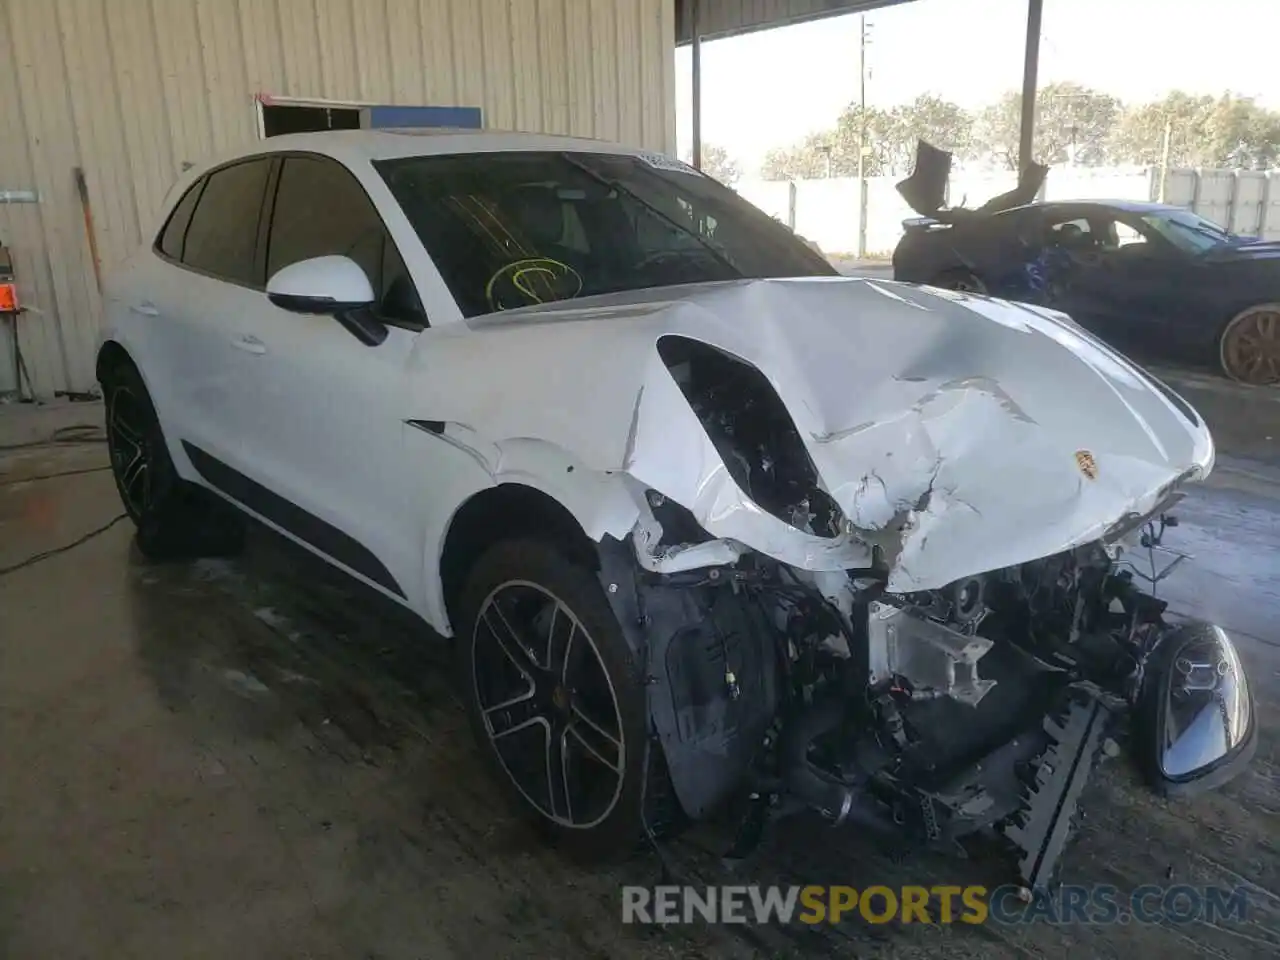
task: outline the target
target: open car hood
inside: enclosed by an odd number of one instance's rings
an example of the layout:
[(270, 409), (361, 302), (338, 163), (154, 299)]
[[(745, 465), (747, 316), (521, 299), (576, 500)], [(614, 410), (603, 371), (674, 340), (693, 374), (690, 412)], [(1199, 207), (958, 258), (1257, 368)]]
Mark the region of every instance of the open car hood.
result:
[(1016, 188), (989, 200), (975, 211), (964, 208), (943, 209), (952, 161), (952, 154), (919, 139), (917, 146), (916, 162), (912, 174), (897, 184), (896, 188), (914, 211), (924, 216), (946, 221), (961, 213), (975, 213), (992, 214), (1030, 203), (1034, 200), (1044, 183), (1049, 166), (1034, 163), (1022, 168)]
[[(888, 565), (890, 590), (938, 588), (967, 575), (1037, 559), (1099, 538), (1121, 521), (1153, 511), (1178, 483), (1206, 475), (1215, 457), (1209, 432), (1185, 402), (1054, 311), (891, 282), (841, 278), (747, 280), (565, 301), (473, 319), (456, 334), (443, 330), (414, 355), (413, 416), (440, 421), (496, 475), (512, 445), (543, 444), (566, 455), (560, 474), (579, 465), (598, 475), (623, 474), (685, 506), (706, 531), (811, 571), (868, 567), (875, 556)], [(705, 343), (759, 370), (784, 406), (824, 488), (844, 514), (840, 535), (826, 538), (801, 530), (763, 510), (736, 482), (657, 347), (668, 336)]]

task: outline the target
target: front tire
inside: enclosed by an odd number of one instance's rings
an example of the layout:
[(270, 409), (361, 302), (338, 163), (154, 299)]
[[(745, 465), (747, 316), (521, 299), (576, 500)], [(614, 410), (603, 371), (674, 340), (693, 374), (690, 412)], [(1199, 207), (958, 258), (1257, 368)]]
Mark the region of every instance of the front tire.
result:
[(1219, 362), (1225, 375), (1238, 382), (1254, 385), (1265, 385), (1280, 382), (1280, 302), (1252, 306), (1242, 311), (1230, 320), (1222, 332), (1219, 342)]
[(474, 732), (499, 783), (518, 809), (557, 845), (585, 859), (612, 859), (632, 852), (643, 835), (642, 809), (655, 831), (675, 820), (668, 807), (672, 802), (660, 747), (653, 743), (646, 758), (647, 712), (642, 665), (637, 663), (594, 574), (569, 560), (551, 544), (530, 540), (502, 542), (483, 556), (471, 572), (460, 607), (459, 662), (464, 699)]
[(111, 368), (103, 379), (107, 441), (113, 476), (125, 510), (136, 526), (138, 547), (144, 556), (155, 561), (213, 555), (224, 556), (239, 552), (244, 543), (244, 520), (230, 506), (223, 504), (206, 491), (181, 479), (174, 468), (152, 400), (136, 369), (125, 361)]

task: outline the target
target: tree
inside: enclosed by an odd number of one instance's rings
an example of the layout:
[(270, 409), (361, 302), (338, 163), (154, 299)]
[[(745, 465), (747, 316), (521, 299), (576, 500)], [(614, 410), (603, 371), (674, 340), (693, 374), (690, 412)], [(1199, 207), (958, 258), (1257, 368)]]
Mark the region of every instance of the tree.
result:
[[(1107, 147), (1121, 109), (1119, 101), (1110, 95), (1070, 82), (1048, 84), (1037, 93), (1033, 158), (1039, 162), (1051, 164), (1073, 163), (1096, 166), (1108, 161)], [(998, 102), (983, 109), (974, 121), (971, 148), (971, 156), (990, 160), (1011, 170), (1018, 169), (1022, 98), (1019, 92), (1009, 91)]]
[[(762, 173), (765, 179), (813, 179), (827, 177), (857, 177), (862, 115), (858, 105), (850, 105), (841, 114), (834, 129), (810, 134), (793, 147), (770, 150), (762, 163)], [(869, 150), (864, 165), (866, 176), (873, 176), (883, 172), (885, 161), (883, 146), (889, 136), (893, 121), (890, 113), (869, 107), (866, 114), (866, 140)]]
[(922, 94), (911, 103), (893, 108), (889, 114), (888, 130), (879, 148), (884, 166), (895, 173), (908, 173), (914, 162), (917, 141), (922, 139), (935, 146), (963, 157), (969, 152), (974, 119), (959, 105), (930, 94)]
[(1250, 98), (1226, 94), (1217, 98), (1172, 90), (1163, 100), (1136, 106), (1124, 112), (1111, 137), (1110, 152), (1115, 161), (1148, 165), (1161, 163), (1166, 127), (1170, 134), (1169, 165), (1198, 167), (1242, 166), (1263, 169), (1276, 165), (1280, 157), (1280, 113), (1260, 107)]
[(729, 186), (733, 186), (741, 179), (742, 173), (739, 163), (729, 155), (726, 149), (718, 145), (710, 144), (704, 144), (702, 150), (702, 170), (708, 175)]
[[(866, 114), (866, 154), (862, 169), (867, 176), (907, 172), (913, 164), (917, 140), (924, 139), (944, 149), (963, 152), (968, 146), (972, 120), (960, 106), (927, 93), (889, 111), (868, 107)], [(862, 113), (859, 105), (852, 104), (841, 113), (834, 129), (813, 133), (791, 147), (773, 150), (766, 154), (762, 167), (765, 179), (808, 179), (857, 176), (859, 147), (862, 139)]]

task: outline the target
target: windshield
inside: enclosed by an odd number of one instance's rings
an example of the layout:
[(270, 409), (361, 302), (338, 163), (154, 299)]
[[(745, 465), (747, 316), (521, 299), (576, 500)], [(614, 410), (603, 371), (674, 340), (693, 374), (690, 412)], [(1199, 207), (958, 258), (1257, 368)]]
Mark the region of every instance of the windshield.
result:
[(836, 275), (835, 269), (789, 230), (719, 183), (667, 158), (574, 153), (503, 153), (404, 158), (375, 163), (439, 270), (465, 317), (537, 303), (660, 286), (749, 278)]
[(1166, 240), (1188, 253), (1201, 253), (1230, 241), (1231, 236), (1225, 229), (1214, 223), (1188, 211), (1170, 211), (1143, 215), (1143, 222)]

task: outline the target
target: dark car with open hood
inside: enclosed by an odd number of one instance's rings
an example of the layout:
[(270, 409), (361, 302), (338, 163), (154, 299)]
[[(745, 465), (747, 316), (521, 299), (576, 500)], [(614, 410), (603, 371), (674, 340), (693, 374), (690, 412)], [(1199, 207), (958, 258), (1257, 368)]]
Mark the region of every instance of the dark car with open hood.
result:
[(952, 155), (921, 141), (914, 172), (897, 189), (921, 217), (904, 221), (905, 232), (892, 257), (896, 279), (1033, 303), (1061, 310), (1108, 342), (1139, 357), (1216, 367), (1233, 379), (1252, 384), (1280, 383), (1280, 243), (1240, 236), (1182, 207), (1124, 200), (1034, 202), (1049, 168), (1036, 164), (1025, 169), (1016, 188), (976, 208), (944, 206)]

